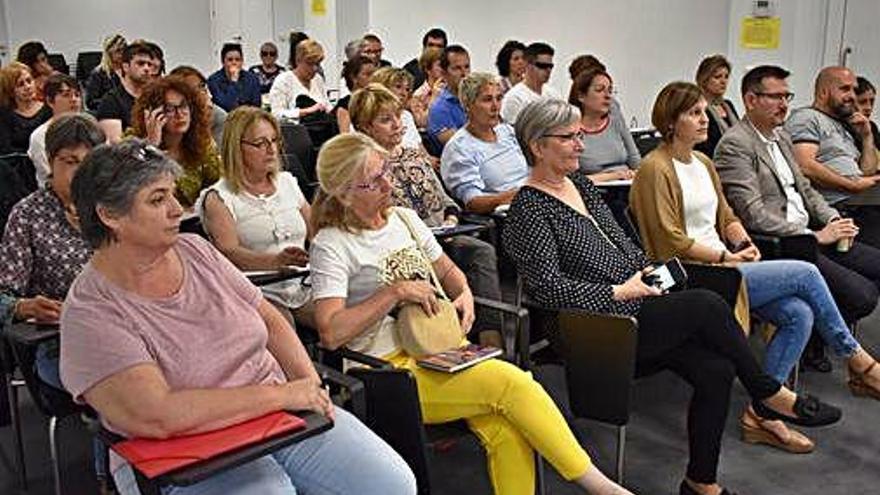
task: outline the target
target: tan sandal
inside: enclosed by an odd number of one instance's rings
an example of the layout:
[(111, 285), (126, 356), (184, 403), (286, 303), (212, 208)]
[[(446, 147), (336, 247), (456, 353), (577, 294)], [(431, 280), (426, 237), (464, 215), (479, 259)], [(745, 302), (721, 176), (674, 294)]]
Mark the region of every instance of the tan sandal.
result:
[(871, 386), (866, 382), (866, 378), (877, 365), (877, 361), (873, 361), (867, 368), (860, 372), (855, 371), (852, 367), (849, 367), (850, 377), (848, 381), (848, 385), (853, 395), (857, 397), (869, 397), (875, 400), (880, 400), (880, 390)]
[[(790, 453), (800, 454), (804, 454), (812, 452), (815, 446), (813, 442), (803, 434), (795, 429), (789, 428), (787, 438), (782, 438), (776, 433), (765, 426), (768, 420), (760, 418), (748, 408), (740, 420), (743, 441), (752, 444), (765, 444)], [(755, 424), (749, 424), (746, 419), (749, 420)]]

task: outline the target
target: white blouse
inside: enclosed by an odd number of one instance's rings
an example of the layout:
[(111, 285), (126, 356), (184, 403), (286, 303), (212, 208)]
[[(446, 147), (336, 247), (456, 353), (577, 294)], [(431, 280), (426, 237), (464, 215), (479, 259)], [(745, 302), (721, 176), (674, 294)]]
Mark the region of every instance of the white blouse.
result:
[(718, 206), (718, 200), (715, 189), (708, 171), (702, 162), (693, 154), (689, 163), (684, 163), (673, 159), (673, 163), (682, 191), (686, 232), (687, 236), (716, 250), (724, 250), (725, 246), (716, 229), (716, 222)]

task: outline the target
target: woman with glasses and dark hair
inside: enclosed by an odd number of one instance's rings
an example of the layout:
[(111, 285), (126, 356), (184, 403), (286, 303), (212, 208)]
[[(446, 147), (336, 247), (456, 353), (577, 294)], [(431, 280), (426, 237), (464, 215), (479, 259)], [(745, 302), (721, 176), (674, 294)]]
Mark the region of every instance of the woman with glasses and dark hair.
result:
[(218, 148), (222, 147), (222, 137), (224, 124), (228, 114), (225, 110), (214, 102), (207, 84), (207, 79), (199, 70), (189, 66), (182, 65), (174, 68), (168, 75), (182, 77), (193, 89), (204, 94), (211, 113), (211, 133)]
[[(281, 170), (280, 153), (280, 128), (274, 117), (261, 109), (242, 107), (229, 114), (225, 127), (222, 155), (222, 178), (204, 192), (200, 201), (199, 213), (206, 231), (216, 248), (241, 270), (280, 270), (292, 267), (304, 267), (309, 263), (306, 242), (313, 233), (310, 225), (311, 209), (293, 174)], [(262, 291), (268, 299), (293, 314), (297, 320), (314, 327), (313, 310), (309, 304), (310, 294), (308, 286), (301, 277), (264, 286)]]
[(188, 210), (192, 210), (201, 191), (218, 180), (220, 176), (220, 161), (218, 151), (211, 134), (211, 115), (205, 93), (197, 91), (180, 76), (169, 76), (150, 83), (133, 105), (131, 135), (145, 139), (165, 152), (182, 166), (183, 174), (178, 178), (176, 194), (181, 204)]
[(516, 40), (510, 40), (505, 43), (497, 54), (495, 63), (501, 80), (500, 84), (502, 95), (515, 85), (523, 80), (527, 65), (525, 58), (526, 45), (521, 42)]
[(714, 154), (715, 148), (724, 132), (739, 121), (739, 116), (732, 102), (725, 97), (731, 72), (730, 62), (722, 55), (716, 54), (703, 59), (699, 65), (696, 74), (696, 83), (703, 93), (708, 103), (707, 112), (709, 119), (708, 136), (705, 141), (695, 146), (696, 150), (711, 158)]
[(721, 297), (706, 290), (686, 290), (665, 294), (642, 278), (652, 269), (646, 255), (634, 245), (614, 219), (596, 187), (578, 170), (578, 158), (583, 150), (580, 134), (580, 114), (576, 108), (561, 100), (545, 100), (527, 105), (517, 118), (516, 135), (530, 166), (530, 175), (512, 203), (503, 231), (504, 247), (513, 260), (530, 297), (547, 309), (578, 309), (603, 314), (629, 315), (638, 319), (639, 328), (636, 355), (636, 372), (640, 377), (670, 369), (694, 388), (687, 415), (689, 463), (679, 490), (680, 495), (730, 494), (717, 484), (717, 469), (733, 379), (739, 378), (763, 418), (781, 418), (808, 426), (831, 424), (840, 419), (840, 411), (811, 397), (799, 397), (761, 370), (731, 310)]
[[(357, 55), (343, 62), (342, 76), (349, 91), (352, 93), (359, 89), (366, 87), (377, 68), (375, 61), (371, 58), (360, 55)], [(336, 117), (340, 133), (352, 132), (352, 123), (348, 107), (351, 99), (351, 94), (339, 99), (332, 112)]]
[(595, 183), (632, 178), (637, 167), (641, 157), (619, 107), (613, 97), (614, 91), (611, 76), (603, 69), (596, 67), (582, 72), (575, 77), (570, 90), (569, 103), (580, 108), (584, 150), (579, 158), (579, 169)]
[[(334, 420), (331, 429), (188, 487), (173, 487), (165, 493), (179, 495), (203, 493), (247, 494), (342, 493), (415, 495), (415, 479), (404, 460), (351, 414), (334, 406), (305, 350), (290, 324), (232, 264), (200, 236), (179, 233), (183, 209), (173, 194), (180, 167), (157, 148), (138, 138), (94, 149), (77, 172), (71, 187), (82, 234), (95, 253), (70, 288), (61, 317), (61, 378), (76, 401), (94, 407), (106, 427), (124, 436), (163, 439), (219, 429), (281, 410), (310, 410)], [(111, 451), (110, 466), (118, 491), (124, 495), (138, 494), (135, 474), (127, 463)]]
[(261, 45), (260, 50), (261, 63), (253, 66), (248, 69), (258, 77), (260, 85), (260, 91), (261, 95), (268, 94), (275, 79), (284, 69), (282, 66), (276, 63), (278, 56), (278, 46), (271, 42), (266, 42)]

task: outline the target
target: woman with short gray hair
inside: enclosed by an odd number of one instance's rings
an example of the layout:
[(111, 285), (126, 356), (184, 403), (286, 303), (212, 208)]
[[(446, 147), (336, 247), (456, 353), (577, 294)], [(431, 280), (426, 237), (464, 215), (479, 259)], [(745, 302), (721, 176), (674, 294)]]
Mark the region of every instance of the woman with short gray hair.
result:
[[(312, 410), (335, 421), (332, 429), (190, 487), (177, 487), (168, 492), (177, 495), (200, 493), (307, 493), (416, 494), (415, 479), (404, 460), (353, 416), (334, 407), (306, 351), (288, 322), (224, 256), (198, 235), (178, 234), (183, 209), (173, 195), (179, 167), (160, 151), (140, 139), (95, 149), (74, 178), (73, 194), (86, 238), (96, 251), (69, 291), (61, 321), (61, 373), (64, 384), (76, 401), (96, 408), (107, 427), (129, 437), (166, 438), (218, 429), (281, 410)], [(139, 493), (132, 468), (114, 455), (110, 466), (120, 494)]]
[[(679, 494), (731, 493), (717, 485), (717, 470), (724, 427), (730, 405), (730, 388), (736, 376), (748, 391), (760, 420), (780, 419), (807, 427), (835, 423), (841, 416), (840, 410), (809, 396), (799, 397), (763, 372), (729, 306), (716, 293), (698, 289), (665, 294), (646, 278), (653, 269), (643, 252), (634, 245), (617, 223), (593, 183), (579, 171), (578, 158), (583, 150), (579, 111), (563, 100), (545, 100), (528, 104), (519, 115), (516, 126), (517, 136), (531, 166), (530, 175), (511, 205), (503, 232), (504, 246), (523, 279), (526, 292), (538, 305), (553, 310), (566, 308), (637, 317), (639, 325), (636, 370), (640, 376), (668, 369), (682, 377), (694, 390), (687, 415), (690, 459)], [(813, 448), (809, 440), (797, 439), (803, 453)]]
[(526, 163), (515, 137), (513, 128), (508, 124), (501, 122), (500, 111), (502, 97), (499, 78), (493, 74), (474, 72), (460, 82), (459, 97), (468, 117), (466, 124), (454, 134), (444, 148), (441, 158), (441, 174), (445, 184), (453, 196), (463, 203), (467, 210), (483, 214), (491, 213), (499, 207), (508, 205), (527, 175)]

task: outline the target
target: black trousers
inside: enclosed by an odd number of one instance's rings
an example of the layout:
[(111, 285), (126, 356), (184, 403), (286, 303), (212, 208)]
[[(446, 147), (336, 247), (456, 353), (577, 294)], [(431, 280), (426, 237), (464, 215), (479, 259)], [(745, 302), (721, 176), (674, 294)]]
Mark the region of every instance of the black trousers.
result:
[[(474, 295), (497, 301), (502, 301), (502, 292), (500, 287), (497, 258), (494, 247), (490, 244), (475, 237), (467, 235), (458, 235), (442, 241), (441, 245), (446, 253), (463, 272)], [(475, 336), (485, 330), (493, 330), (500, 331), (502, 327), (502, 317), (497, 311), (477, 307), (476, 316), (471, 335)]]
[(766, 399), (780, 390), (781, 385), (765, 373), (749, 348), (745, 334), (734, 318), (731, 308), (719, 295), (707, 290), (695, 289), (645, 299), (637, 316), (639, 324), (636, 373), (641, 376), (667, 369), (679, 375), (692, 386), (693, 392), (688, 411), (689, 462), (687, 469), (687, 478), (700, 483), (715, 483), (722, 436), (730, 404), (730, 391), (734, 377), (738, 377), (754, 401)]
[(860, 234), (848, 252), (838, 252), (834, 245), (822, 246), (815, 264), (823, 276), (845, 321), (849, 323), (855, 322), (871, 313), (877, 305), (880, 294), (880, 249), (860, 241), (862, 236)]

